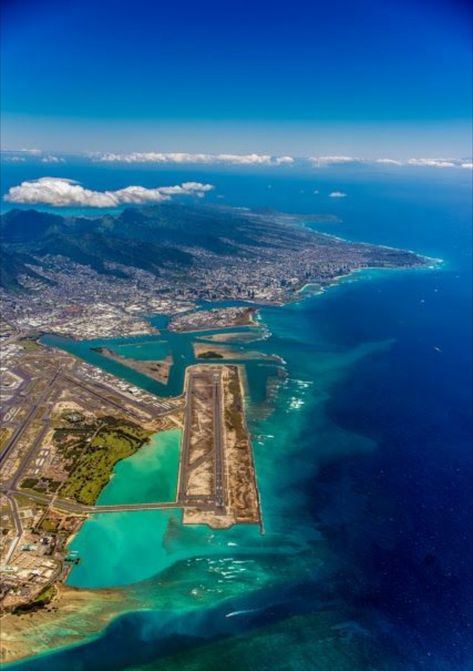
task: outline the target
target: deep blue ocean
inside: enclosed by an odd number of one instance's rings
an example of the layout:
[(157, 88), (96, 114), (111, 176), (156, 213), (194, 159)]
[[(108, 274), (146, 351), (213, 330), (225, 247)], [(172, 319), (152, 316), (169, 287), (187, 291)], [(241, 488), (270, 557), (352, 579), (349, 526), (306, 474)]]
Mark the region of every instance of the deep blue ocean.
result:
[[(472, 192), (470, 171), (403, 168), (390, 171), (342, 168), (298, 174), (287, 171), (240, 175), (234, 172), (130, 170), (68, 165), (47, 170), (82, 181), (89, 188), (115, 188), (133, 184), (152, 185), (177, 183), (190, 178), (216, 184), (211, 201), (241, 206), (266, 206), (285, 211), (336, 214), (342, 221), (317, 225), (317, 229), (349, 239), (399, 246), (442, 259), (444, 264), (431, 270), (362, 272), (334, 287), (291, 306), (263, 308), (260, 316), (272, 334), (259, 348), (281, 355), (286, 363), (287, 376), (276, 395), (267, 401), (273, 412), (263, 412), (255, 394), (249, 408), (266, 533), (261, 539), (236, 530), (203, 545), (203, 535), (186, 537), (188, 561), (181, 548), (162, 569), (131, 587), (135, 605), (96, 637), (76, 646), (13, 665), (20, 670), (148, 670), (237, 671), (387, 670), (467, 671), (472, 665), (472, 454), (471, 450), (472, 338)], [(215, 574), (215, 559), (247, 562), (255, 571), (222, 586), (222, 591), (190, 607), (186, 590), (198, 587)], [(4, 175), (3, 188), (40, 174), (41, 168), (13, 166)], [(345, 191), (346, 199), (330, 199), (329, 191)], [(169, 586), (171, 597), (163, 604), (161, 591)], [(206, 568), (194, 568), (195, 558), (203, 558)], [(124, 605), (131, 594), (124, 588)]]

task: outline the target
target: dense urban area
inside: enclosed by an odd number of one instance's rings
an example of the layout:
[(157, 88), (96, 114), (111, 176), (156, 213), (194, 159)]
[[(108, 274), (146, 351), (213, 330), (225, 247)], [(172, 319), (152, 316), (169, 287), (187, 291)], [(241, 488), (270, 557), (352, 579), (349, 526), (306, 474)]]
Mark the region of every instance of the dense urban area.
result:
[(141, 210), (128, 210), (113, 218), (108, 215), (97, 220), (80, 218), (70, 220), (29, 210), (13, 210), (3, 215), (1, 223), (3, 257), (1, 301), (5, 320), (20, 332), (43, 331), (78, 338), (84, 338), (151, 333), (155, 331), (145, 316), (159, 313), (170, 314), (191, 309), (198, 301), (243, 300), (258, 303), (283, 303), (294, 299), (305, 284), (327, 285), (339, 277), (367, 267), (397, 267), (425, 265), (426, 259), (408, 251), (351, 242), (313, 231), (310, 222), (318, 218), (254, 212), (241, 209), (167, 205)]

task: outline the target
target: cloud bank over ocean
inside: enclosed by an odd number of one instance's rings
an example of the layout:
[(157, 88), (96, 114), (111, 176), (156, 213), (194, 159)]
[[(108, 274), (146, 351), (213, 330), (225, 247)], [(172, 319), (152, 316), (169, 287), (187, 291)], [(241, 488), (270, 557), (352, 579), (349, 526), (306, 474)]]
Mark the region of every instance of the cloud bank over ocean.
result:
[(93, 160), (99, 162), (140, 163), (212, 164), (245, 165), (289, 165), (293, 164), (295, 159), (289, 156), (274, 156), (254, 153), (248, 154), (226, 154), (189, 153), (177, 152), (168, 153), (156, 152), (134, 152), (130, 153), (98, 153), (90, 155)]
[(335, 168), (341, 166), (364, 166), (442, 168), (454, 168), (473, 169), (473, 163), (470, 157), (457, 158), (445, 157), (413, 157), (401, 159), (387, 157), (371, 158), (344, 155), (292, 156), (286, 155), (276, 156), (268, 154), (250, 153), (244, 154), (224, 153), (214, 154), (210, 153), (164, 152), (153, 151), (124, 153), (104, 152), (93, 152), (69, 154), (59, 154), (38, 149), (1, 150), (1, 160), (6, 163), (40, 162), (46, 164), (55, 164), (71, 162), (78, 160), (99, 164), (146, 165), (165, 165), (188, 166), (197, 165), (240, 167), (263, 167), (286, 168), (298, 167), (310, 169)]

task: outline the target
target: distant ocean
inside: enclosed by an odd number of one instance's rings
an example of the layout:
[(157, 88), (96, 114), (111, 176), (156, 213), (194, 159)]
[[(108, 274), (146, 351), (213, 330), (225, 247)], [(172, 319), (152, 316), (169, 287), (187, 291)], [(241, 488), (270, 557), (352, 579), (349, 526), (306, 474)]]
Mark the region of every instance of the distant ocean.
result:
[[(472, 454), (471, 450), (472, 362), (471, 174), (458, 170), (324, 170), (306, 174), (269, 172), (242, 176), (230, 171), (219, 173), (91, 168), (84, 166), (48, 167), (48, 171), (80, 180), (90, 188), (115, 188), (129, 184), (156, 185), (192, 178), (216, 184), (213, 202), (244, 206), (266, 206), (287, 211), (335, 214), (342, 219), (316, 228), (345, 238), (402, 247), (443, 259), (444, 263), (434, 270), (362, 272), (317, 296), (281, 308), (263, 308), (260, 316), (273, 335), (250, 346), (283, 357), (288, 377), (280, 378), (278, 392), (263, 403), (260, 383), (267, 370), (252, 370), (249, 411), (266, 534), (243, 527), (218, 533), (205, 527), (182, 529), (177, 512), (138, 513), (129, 532), (121, 516), (87, 521), (75, 542), (83, 560), (69, 582), (84, 587), (123, 586), (123, 612), (96, 639), (6, 667), (27, 670), (119, 671), (237, 671), (466, 671), (472, 664)], [(3, 179), (4, 190), (27, 177), (38, 177), (41, 169), (11, 166)], [(60, 645), (61, 630), (42, 632), (55, 645)], [(68, 625), (80, 633), (82, 613), (78, 611)], [(142, 472), (135, 476), (126, 468), (131, 483), (141, 483)], [(328, 198), (333, 189), (347, 193), (346, 198)], [(122, 491), (116, 481), (106, 497)]]

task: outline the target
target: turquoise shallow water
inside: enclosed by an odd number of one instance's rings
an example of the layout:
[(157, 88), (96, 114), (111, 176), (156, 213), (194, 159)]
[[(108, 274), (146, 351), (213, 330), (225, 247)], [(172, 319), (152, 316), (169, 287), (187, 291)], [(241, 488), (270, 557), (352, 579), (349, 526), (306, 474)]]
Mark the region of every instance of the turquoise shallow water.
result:
[(162, 340), (156, 339), (149, 343), (145, 342), (140, 344), (118, 344), (116, 348), (117, 353), (125, 357), (131, 357), (138, 360), (163, 359), (170, 353), (170, 348), (169, 348), (166, 340)]
[(128, 503), (158, 501), (170, 501), (175, 500), (176, 494), (181, 434), (180, 429), (174, 429), (155, 434), (150, 439), (149, 443), (144, 446), (136, 453), (130, 457), (118, 463), (115, 467), (113, 476), (109, 484), (102, 492), (98, 500), (99, 504)]
[[(471, 186), (452, 182), (400, 182), (393, 179), (347, 179), (336, 184), (350, 195), (338, 206), (344, 219), (337, 232), (347, 237), (403, 246), (446, 259), (445, 266), (431, 271), (363, 273), (322, 294), (283, 308), (265, 308), (260, 312), (272, 335), (248, 347), (282, 356), (286, 375), (277, 377), (277, 366), (252, 362), (248, 367), (249, 394), (248, 407), (266, 534), (243, 526), (219, 533), (204, 527), (181, 527), (178, 514), (153, 513), (127, 527), (129, 516), (106, 529), (98, 523), (83, 552), (98, 547), (94, 569), (83, 574), (84, 584), (101, 586), (142, 580), (122, 587), (123, 614), (95, 639), (90, 639), (90, 614), (76, 613), (58, 625), (31, 632), (32, 644), (58, 646), (64, 641), (85, 640), (84, 644), (15, 665), (29, 671), (117, 671), (123, 669), (150, 671), (219, 671), (223, 668), (258, 671), (431, 671), (466, 671), (471, 665), (471, 473)], [(310, 187), (295, 180), (287, 188), (273, 189), (275, 201), (293, 204), (300, 189)], [(105, 547), (128, 560), (108, 567)], [(245, 196), (240, 184), (239, 201), (250, 204), (255, 192)], [(118, 477), (111, 485), (122, 488)]]
[[(88, 519), (70, 545), (70, 551), (76, 551), (81, 559), (80, 564), (74, 567), (67, 581), (69, 585), (77, 587), (108, 587), (132, 583), (151, 576), (167, 562), (165, 542), (166, 531), (171, 523), (179, 521), (177, 513), (169, 511), (147, 511), (133, 514), (119, 513), (96, 515)], [(150, 443), (142, 448), (134, 455), (116, 465), (111, 480), (98, 499), (99, 504), (138, 503), (175, 500), (176, 493), (181, 431), (176, 429), (157, 434), (152, 437)]]
[[(52, 335), (44, 335), (41, 340), (45, 344), (61, 348), (114, 375), (121, 377), (138, 386), (163, 397), (180, 395), (183, 389), (185, 369), (189, 365), (198, 361), (194, 356), (192, 344), (196, 336), (203, 338), (207, 335), (216, 333), (216, 330), (200, 331), (196, 333), (176, 333), (165, 330), (159, 335), (136, 336), (129, 338), (116, 338), (104, 340), (75, 341)], [(117, 351), (124, 356), (145, 360), (160, 360), (172, 352), (174, 364), (171, 368), (167, 384), (161, 384), (123, 364), (110, 359), (95, 351), (99, 347), (107, 347)], [(273, 373), (269, 364), (260, 362), (248, 362), (248, 375), (252, 377), (251, 394), (254, 399), (264, 400), (267, 378)], [(264, 338), (264, 332), (257, 328), (250, 327), (242, 328), (228, 328), (225, 332), (232, 333), (259, 334)], [(162, 316), (150, 317), (151, 322), (163, 330), (168, 319)], [(212, 302), (202, 307), (213, 307)]]
[[(373, 439), (345, 430), (328, 419), (325, 408), (333, 390), (361, 360), (378, 356), (393, 346), (391, 340), (380, 340), (340, 349), (322, 341), (309, 311), (321, 297), (316, 297), (282, 308), (264, 308), (262, 317), (272, 333), (270, 338), (240, 346), (270, 354), (277, 352), (285, 362), (283, 366), (252, 361), (248, 363), (249, 392), (255, 379), (260, 392), (247, 397), (248, 420), (253, 437), (258, 483), (261, 495), (265, 534), (261, 535), (258, 528), (239, 526), (222, 532), (203, 527), (183, 527), (177, 511), (158, 511), (94, 516), (85, 524), (72, 545), (83, 559), (69, 577), (69, 585), (90, 588), (125, 586), (128, 593), (139, 592), (147, 584), (151, 600), (140, 597), (142, 603), (159, 610), (147, 615), (146, 635), (161, 637), (164, 617), (165, 629), (177, 625), (176, 617), (184, 622), (178, 628), (202, 630), (206, 625), (217, 637), (227, 630), (246, 628), (253, 618), (266, 617), (267, 608), (286, 608), (288, 584), (296, 587), (302, 577), (311, 583), (331, 574), (339, 564), (319, 530), (311, 524), (311, 494), (305, 486), (308, 473), (315, 475), (326, 461), (369, 453), (377, 448)], [(107, 503), (149, 499), (155, 493), (148, 488), (155, 475), (148, 468), (149, 459), (139, 453), (117, 465), (112, 481), (101, 495), (100, 502)], [(338, 613), (334, 603), (335, 612), (324, 614), (319, 624), (323, 631), (344, 622), (345, 612)], [(160, 455), (179, 437), (177, 431), (157, 438), (156, 446), (161, 439)], [(298, 595), (296, 611), (304, 610), (304, 598)], [(307, 438), (316, 440), (312, 451), (307, 451)], [(277, 380), (277, 386), (267, 387), (268, 379)], [(275, 371), (284, 369), (285, 374), (276, 376)], [(269, 397), (264, 404), (261, 399), (269, 391)], [(203, 608), (208, 615), (196, 616)], [(274, 375), (268, 377), (268, 366)]]

